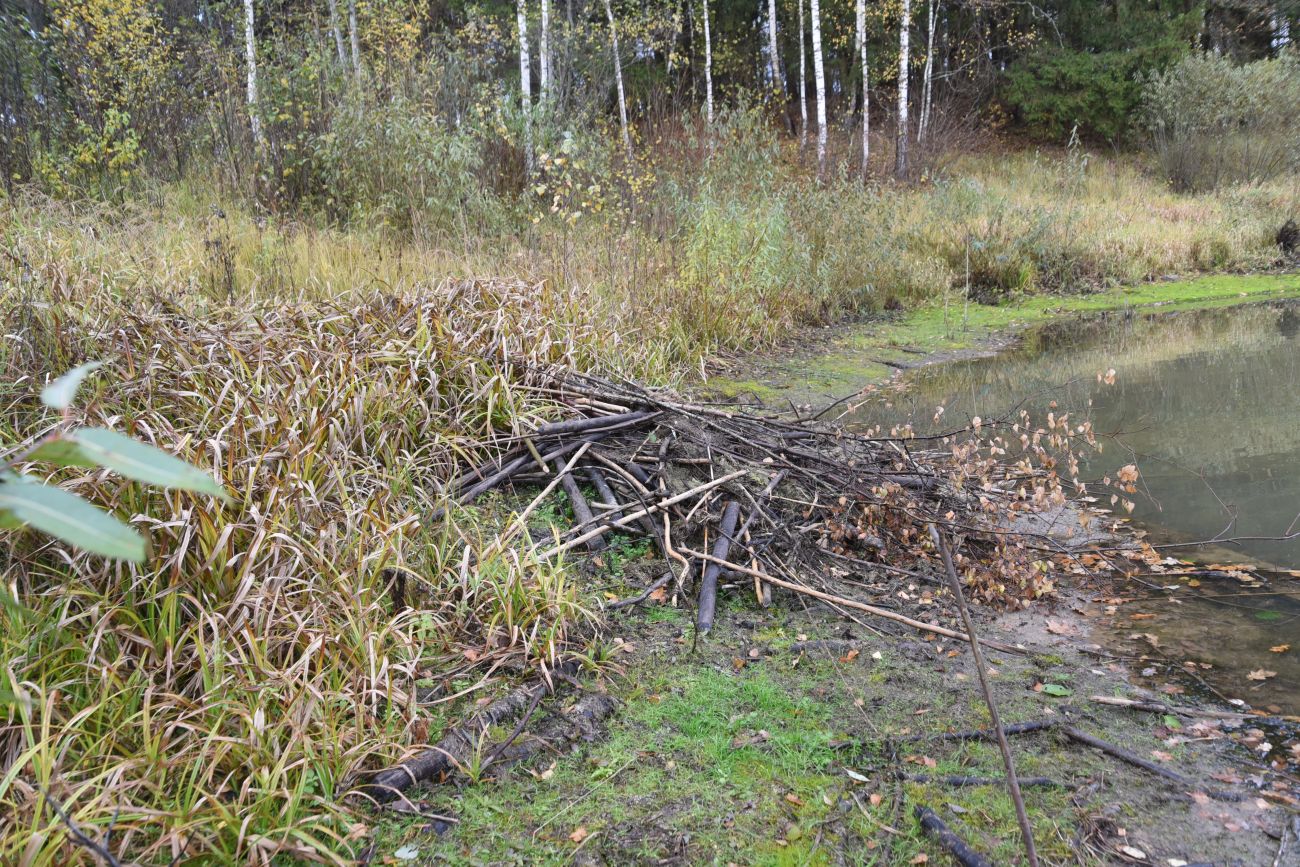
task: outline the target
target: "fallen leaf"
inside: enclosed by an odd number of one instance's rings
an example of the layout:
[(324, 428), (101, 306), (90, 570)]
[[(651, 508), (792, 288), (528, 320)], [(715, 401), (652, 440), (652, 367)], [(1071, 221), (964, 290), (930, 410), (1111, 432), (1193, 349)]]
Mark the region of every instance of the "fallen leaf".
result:
[(1146, 853), (1142, 850), (1132, 846), (1126, 845), (1120, 845), (1117, 850), (1122, 854), (1130, 858), (1138, 860), (1146, 860)]
[(1156, 615), (1148, 613), (1139, 613), (1130, 615), (1130, 619), (1135, 620), (1146, 620), (1155, 619)]
[(801, 807), (804, 806), (804, 802), (794, 793), (789, 793), (785, 795), (785, 801), (795, 806)]
[(568, 836), (570, 840), (575, 843), (582, 843), (589, 835), (589, 833), (585, 827), (580, 826)]
[(842, 663), (852, 662), (861, 652), (855, 648), (850, 650), (838, 660)]
[(1173, 757), (1170, 753), (1159, 750), (1152, 750), (1151, 755), (1159, 761), (1164, 762), (1172, 761)]
[(656, 589), (649, 594), (649, 600), (661, 604), (667, 601), (668, 597), (667, 585)]
[(1274, 646), (1270, 647), (1270, 652), (1275, 653), (1284, 653), (1290, 650), (1290, 644), (1281, 644)]
[(1276, 676), (1277, 672), (1261, 669), (1252, 671), (1246, 676), (1248, 680), (1262, 681)]
[(907, 863), (915, 865), (928, 863), (928, 855), (924, 853), (919, 853)]
[(1065, 621), (1051, 618), (1046, 619), (1046, 631), (1052, 634), (1067, 636), (1076, 636), (1080, 633), (1077, 628)]
[(872, 793), (869, 797), (869, 802), (872, 807), (878, 807), (883, 801), (883, 796), (878, 793)]
[(400, 861), (412, 861), (419, 857), (419, 847), (411, 845), (406, 845), (394, 851), (393, 856)]
[(1061, 685), (1048, 683), (1042, 685), (1041, 693), (1056, 697), (1068, 697), (1073, 694), (1071, 690)]

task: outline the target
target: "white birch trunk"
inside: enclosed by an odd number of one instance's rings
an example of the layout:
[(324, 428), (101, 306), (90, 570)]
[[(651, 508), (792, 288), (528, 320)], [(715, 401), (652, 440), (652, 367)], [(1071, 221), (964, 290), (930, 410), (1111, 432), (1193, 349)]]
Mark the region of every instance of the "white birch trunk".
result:
[(861, 171), (864, 177), (868, 174), (870, 151), (870, 120), (869, 75), (866, 28), (866, 7), (865, 0), (856, 0), (856, 35), (862, 84), (861, 147)]
[(707, 0), (702, 0), (703, 10), (703, 25), (705, 41), (705, 70), (706, 92), (706, 120), (711, 125), (714, 119), (711, 40), (709, 4)]
[(245, 24), (246, 84), (246, 96), (251, 130), (255, 144), (260, 147), (264, 141), (258, 107), (257, 73), (255, 39), (255, 19), (254, 0), (244, 0)]
[(525, 158), (527, 168), (531, 172), (533, 165), (533, 148), (531, 118), (532, 109), (531, 82), (531, 60), (528, 39), (526, 0), (516, 0), (518, 46), (522, 112), (524, 116)]
[(896, 175), (901, 178), (906, 177), (908, 166), (909, 123), (908, 103), (909, 91), (911, 7), (911, 0), (903, 0), (900, 33), (900, 45), (898, 95), (898, 128), (896, 154)]
[(779, 94), (784, 93), (784, 85), (779, 62), (777, 30), (777, 11), (776, 0), (768, 0), (768, 23), (769, 65), (774, 91)]
[(612, 7), (611, 0), (604, 0), (611, 37), (619, 112), (620, 125), (626, 156), (630, 159), (632, 155), (632, 147), (628, 123), (625, 94), (617, 29)]
[(795, 0), (798, 4), (799, 48), (799, 94), (801, 118), (800, 141), (801, 148), (806, 145), (808, 121), (806, 74), (805, 35), (806, 29), (804, 15), (804, 0)]
[(359, 78), (361, 73), (360, 45), (357, 13), (355, 0), (349, 0), (349, 37), (353, 70), (355, 77)]
[(919, 122), (917, 140), (919, 144), (924, 141), (929, 129), (932, 106), (933, 88), (933, 62), (935, 30), (937, 21), (938, 3), (934, 0), (929, 0), (927, 19), (927, 38), (926, 59), (923, 75), (922, 107)]
[(540, 96), (543, 103), (549, 101), (551, 86), (550, 61), (550, 0), (541, 0), (541, 10), (539, 56), (540, 69), (539, 74)]
[(818, 128), (817, 143), (818, 169), (819, 177), (824, 175), (826, 167), (828, 135), (825, 76), (824, 71), (820, 19), (820, 0), (810, 0), (811, 31), (814, 77)]
[(340, 65), (346, 65), (347, 59), (342, 30), (340, 23), (337, 0), (328, 0), (328, 7), (330, 27), (336, 46), (338, 58)]

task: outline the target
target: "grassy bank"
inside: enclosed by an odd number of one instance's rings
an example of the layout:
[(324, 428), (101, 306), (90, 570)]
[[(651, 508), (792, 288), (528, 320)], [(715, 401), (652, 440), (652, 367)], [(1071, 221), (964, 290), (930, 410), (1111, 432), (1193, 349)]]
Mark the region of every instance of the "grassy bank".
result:
[(744, 358), (736, 365), (724, 365), (708, 380), (707, 389), (727, 397), (779, 402), (786, 400), (817, 402), (850, 394), (866, 385), (890, 379), (900, 367), (992, 350), (1025, 329), (1074, 316), (1145, 309), (1166, 312), (1224, 307), (1250, 302), (1300, 297), (1300, 274), (1217, 275), (1116, 287), (1084, 295), (1038, 294), (995, 306), (966, 302), (964, 294), (956, 291), (902, 313), (862, 323), (805, 334), (797, 351), (783, 351)]
[[(108, 362), (85, 400), (84, 419), (139, 435), (212, 471), (236, 497), (234, 506), (140, 489), (70, 468), (56, 477), (149, 532), (155, 553), (146, 568), (104, 563), (28, 535), (5, 535), (5, 577), (29, 612), (6, 614), (0, 665), (13, 702), (0, 735), (0, 860), (62, 865), (74, 850), (54, 802), (87, 834), (111, 833), (121, 850), (141, 862), (343, 860), (365, 834), (364, 819), (338, 801), (351, 773), (389, 763), (442, 728), (450, 701), (469, 702), (564, 648), (588, 650), (595, 592), (573, 570), (528, 568), (507, 552), (488, 552), (493, 514), (466, 510), (432, 522), (447, 479), (481, 456), (483, 434), (547, 415), (546, 401), (529, 389), (533, 366), (560, 364), (664, 382), (684, 381), (713, 353), (770, 345), (799, 328), (905, 305), (933, 305), (967, 281), (989, 297), (1152, 277), (1168, 272), (1267, 264), (1279, 214), (1295, 211), (1299, 193), (1291, 186), (1237, 188), (1215, 197), (1174, 196), (1128, 161), (1020, 154), (964, 158), (921, 187), (812, 185), (790, 146), (728, 138), (693, 164), (668, 149), (645, 164), (606, 208), (551, 214), (549, 199), (520, 203), (497, 237), (417, 236), (357, 221), (349, 227), (259, 213), (201, 184), (165, 186), (122, 204), (69, 203), (22, 193), (0, 209), (2, 309), (0, 437), (22, 443), (52, 423), (35, 398), (46, 379), (87, 358)], [(415, 577), (421, 604), (404, 611), (390, 600), (391, 568)], [(418, 703), (417, 689), (433, 684), (449, 699)], [(462, 570), (464, 546), (485, 556), (478, 570)]]

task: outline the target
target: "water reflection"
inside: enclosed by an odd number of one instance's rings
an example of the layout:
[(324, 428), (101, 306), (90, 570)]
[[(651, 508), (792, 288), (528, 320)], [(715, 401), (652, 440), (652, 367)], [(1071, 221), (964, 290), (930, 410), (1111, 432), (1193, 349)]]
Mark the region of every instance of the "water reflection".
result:
[[(1053, 325), (1031, 332), (1019, 346), (998, 356), (935, 366), (909, 372), (903, 393), (860, 407), (853, 420), (889, 427), (905, 419), (920, 433), (934, 432), (935, 407), (945, 406), (942, 425), (949, 428), (968, 417), (996, 418), (1022, 402), (1040, 418), (1054, 400), (1059, 411), (1090, 418), (1103, 439), (1101, 452), (1085, 459), (1082, 474), (1096, 479), (1134, 461), (1141, 468), (1146, 496), (1139, 498), (1133, 518), (1157, 528), (1166, 540), (1208, 539), (1226, 532), (1233, 537), (1285, 535), (1300, 513), (1300, 354), (1293, 342), (1300, 329), (1300, 310), (1287, 304), (1135, 318), (1119, 314)], [(1241, 543), (1240, 553), (1289, 568), (1300, 567), (1300, 540), (1278, 542), (1257, 540)], [(1114, 385), (1098, 383), (1098, 372), (1116, 370)]]
[[(936, 432), (935, 408), (943, 405), (942, 428), (951, 429), (970, 417), (997, 418), (1019, 403), (1040, 419), (1049, 408), (1091, 420), (1102, 438), (1103, 451), (1084, 460), (1080, 475), (1096, 479), (1134, 461), (1141, 468), (1144, 496), (1137, 497), (1133, 518), (1151, 531), (1154, 542), (1175, 542), (1223, 537), (1276, 537), (1300, 527), (1300, 347), (1300, 308), (1285, 303), (1163, 316), (1112, 315), (1050, 326), (1030, 333), (1018, 347), (994, 357), (950, 363), (910, 372), (903, 380), (904, 391), (860, 407), (852, 420), (888, 429), (906, 420), (918, 434)], [(1162, 594), (1133, 610), (1158, 614), (1136, 631), (1157, 633), (1173, 658), (1212, 664), (1206, 675), (1230, 693), (1260, 705), (1275, 703), (1293, 712), (1300, 710), (1300, 640), (1294, 639), (1300, 618), (1300, 582), (1282, 575), (1265, 588), (1253, 590), (1231, 580), (1203, 580), (1195, 590)], [(1184, 553), (1210, 560), (1256, 560), (1287, 569), (1300, 568), (1300, 540), (1278, 541), (1256, 538), (1207, 553), (1202, 548)], [(1248, 680), (1247, 674), (1259, 668), (1277, 672), (1266, 682)], [(1122, 618), (1115, 629), (1117, 641), (1135, 626)], [(1098, 372), (1116, 370), (1114, 385), (1099, 383)], [(1270, 646), (1295, 643), (1290, 653), (1269, 653)]]

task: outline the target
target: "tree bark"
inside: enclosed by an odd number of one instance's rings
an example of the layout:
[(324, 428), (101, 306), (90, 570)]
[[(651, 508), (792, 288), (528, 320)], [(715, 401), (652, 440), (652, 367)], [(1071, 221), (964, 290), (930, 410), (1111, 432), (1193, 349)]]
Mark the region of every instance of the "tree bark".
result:
[(799, 92), (801, 119), (800, 142), (801, 149), (806, 145), (808, 121), (806, 74), (804, 0), (795, 0), (798, 4), (799, 48)]
[(632, 147), (628, 123), (624, 85), (618, 36), (616, 24), (612, 8), (611, 0), (605, 0), (604, 4), (610, 30), (614, 65), (619, 112), (620, 126), (626, 155), (629, 160), (632, 156)]
[(776, 0), (768, 0), (768, 29), (769, 66), (774, 92), (779, 95), (784, 93), (784, 83), (779, 62), (777, 28), (777, 11)]
[(361, 72), (361, 66), (359, 32), (356, 5), (356, 0), (349, 0), (349, 38), (351, 50), (351, 56), (354, 75), (359, 79)]
[(258, 108), (258, 97), (255, 34), (255, 17), (254, 0), (244, 0), (245, 24), (246, 96), (251, 130), (255, 144), (260, 147), (263, 142), (263, 135)]
[(861, 133), (862, 137), (861, 170), (863, 177), (867, 176), (869, 167), (870, 145), (870, 121), (869, 76), (866, 30), (866, 7), (865, 0), (856, 0), (856, 34), (862, 83), (862, 92)]
[(540, 67), (539, 72), (540, 95), (543, 103), (549, 101), (551, 86), (550, 63), (550, 0), (541, 0), (541, 10), (539, 56)]
[(711, 125), (714, 119), (711, 38), (709, 5), (708, 0), (702, 0), (703, 12), (703, 26), (705, 41), (705, 70), (706, 92), (706, 120)]
[(923, 142), (929, 129), (932, 106), (933, 86), (933, 65), (934, 41), (938, 9), (938, 0), (929, 0), (927, 19), (927, 39), (926, 58), (923, 77), (922, 105), (917, 138), (918, 143)]
[(531, 172), (534, 163), (531, 118), (532, 109), (531, 82), (531, 60), (528, 41), (526, 0), (516, 0), (518, 46), (522, 112), (524, 116), (525, 158), (527, 169)]
[(338, 58), (340, 65), (346, 65), (347, 58), (342, 29), (340, 24), (338, 6), (337, 0), (328, 0), (328, 7), (330, 24), (330, 28), (335, 42)]
[(903, 0), (900, 33), (900, 47), (898, 93), (898, 123), (896, 157), (896, 175), (900, 178), (906, 177), (908, 168), (908, 154), (909, 132), (908, 102), (909, 98), (908, 89), (910, 58), (911, 0)]
[(820, 0), (810, 0), (810, 4), (814, 77), (817, 105), (818, 136), (817, 141), (818, 171), (819, 178), (824, 176), (826, 167), (828, 134), (826, 99), (826, 88), (823, 57), (820, 18)]

